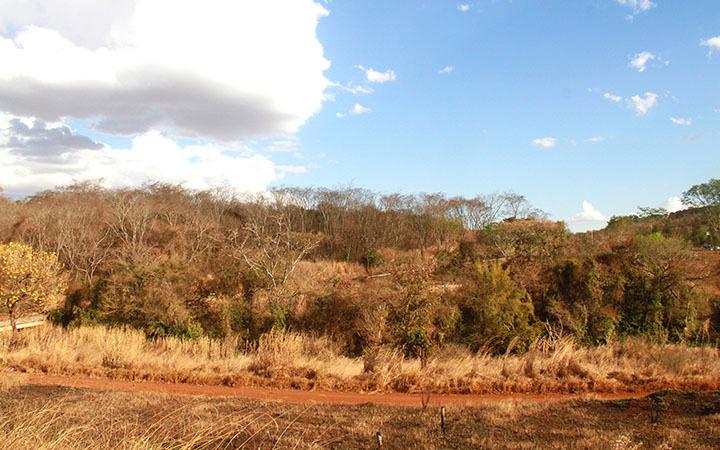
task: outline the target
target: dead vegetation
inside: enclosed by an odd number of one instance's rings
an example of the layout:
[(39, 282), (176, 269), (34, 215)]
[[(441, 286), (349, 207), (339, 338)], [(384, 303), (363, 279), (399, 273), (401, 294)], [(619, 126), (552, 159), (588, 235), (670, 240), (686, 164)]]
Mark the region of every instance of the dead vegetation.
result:
[(348, 391), (379, 391), (451, 393), (638, 392), (666, 389), (709, 390), (720, 388), (720, 356), (717, 349), (673, 344), (652, 344), (639, 339), (620, 341), (595, 347), (578, 346), (572, 337), (545, 338), (536, 341), (527, 353), (496, 356), (486, 352), (470, 353), (466, 348), (452, 345), (435, 349), (428, 357), (424, 366), (419, 358), (406, 357), (398, 350), (384, 347), (358, 358), (346, 357), (328, 337), (278, 331), (262, 335), (257, 344), (239, 339), (215, 340), (203, 337), (193, 340), (184, 340), (172, 337), (147, 339), (142, 332), (127, 328), (84, 327), (68, 329), (47, 326), (25, 331), (14, 340), (10, 334), (0, 334), (0, 366), (18, 371), (39, 372), (69, 375), (87, 375), (132, 380), (146, 380), (214, 385), (250, 385)]
[[(716, 394), (663, 393), (637, 400), (602, 402), (593, 400), (557, 402), (526, 402), (511, 400), (490, 403), (482, 407), (447, 406), (445, 428), (441, 430), (439, 408), (393, 407), (372, 405), (340, 406), (313, 404), (308, 406), (233, 399), (217, 399), (159, 394), (104, 392), (64, 388), (19, 386), (0, 396), (0, 441), (6, 449), (135, 449), (158, 448), (189, 449), (282, 448), (376, 448), (376, 434), (381, 433), (384, 448), (606, 448), (610, 449), (671, 448), (711, 449), (720, 446), (720, 395)], [(662, 410), (655, 421), (652, 411), (660, 405)]]

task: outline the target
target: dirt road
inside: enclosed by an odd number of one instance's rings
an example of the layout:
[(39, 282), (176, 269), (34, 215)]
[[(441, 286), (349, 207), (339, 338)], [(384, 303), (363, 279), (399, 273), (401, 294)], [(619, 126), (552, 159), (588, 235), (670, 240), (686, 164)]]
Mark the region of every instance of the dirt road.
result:
[[(421, 406), (421, 395), (391, 392), (367, 393), (312, 391), (250, 387), (205, 386), (201, 385), (148, 382), (137, 382), (90, 377), (36, 374), (23, 374), (23, 383), (31, 385), (46, 385), (118, 391), (141, 392), (155, 392), (185, 395), (196, 395), (216, 397), (243, 398), (301, 404), (309, 403), (342, 404), (348, 405), (369, 403), (399, 406)], [(533, 401), (558, 401), (576, 399), (591, 399), (614, 400), (644, 397), (651, 393), (647, 392), (626, 393), (573, 394), (432, 394), (428, 402), (432, 405), (477, 405), (506, 400)]]

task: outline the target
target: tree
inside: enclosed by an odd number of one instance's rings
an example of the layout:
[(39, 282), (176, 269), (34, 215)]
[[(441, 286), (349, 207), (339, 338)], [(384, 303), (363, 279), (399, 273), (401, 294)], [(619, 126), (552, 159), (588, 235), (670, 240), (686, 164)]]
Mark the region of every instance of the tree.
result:
[(669, 213), (666, 208), (656, 207), (638, 207), (639, 215), (642, 219), (643, 218), (666, 217)]
[(694, 207), (713, 206), (720, 206), (720, 179), (710, 179), (708, 182), (692, 186), (689, 190), (684, 193), (682, 199), (683, 204)]
[(676, 238), (667, 238), (658, 233), (638, 237), (627, 258), (628, 264), (622, 315), (623, 319), (622, 326), (626, 332), (641, 334), (654, 338), (681, 340), (693, 336), (685, 336), (690, 328), (695, 328), (696, 313), (706, 308), (706, 300), (702, 290), (697, 288), (697, 282), (708, 276), (703, 270), (696, 267), (687, 242)]
[(689, 190), (684, 193), (682, 199), (683, 204), (694, 207), (705, 207), (706, 219), (708, 223), (708, 228), (706, 238), (710, 243), (718, 245), (718, 235), (720, 235), (720, 179), (711, 179), (708, 182), (692, 186)]
[(44, 312), (59, 303), (66, 286), (66, 282), (55, 254), (36, 250), (29, 246), (12, 242), (8, 244), (0, 244), (0, 305), (7, 308), (14, 335), (17, 330), (17, 320), (19, 314), (33, 312)]

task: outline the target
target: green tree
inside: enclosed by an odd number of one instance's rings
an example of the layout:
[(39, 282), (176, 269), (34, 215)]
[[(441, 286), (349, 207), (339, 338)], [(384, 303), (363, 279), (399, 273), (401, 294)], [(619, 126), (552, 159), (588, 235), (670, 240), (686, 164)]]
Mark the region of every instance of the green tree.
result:
[(720, 206), (720, 179), (710, 179), (708, 182), (695, 185), (683, 193), (682, 200), (683, 204), (694, 207), (713, 206)]

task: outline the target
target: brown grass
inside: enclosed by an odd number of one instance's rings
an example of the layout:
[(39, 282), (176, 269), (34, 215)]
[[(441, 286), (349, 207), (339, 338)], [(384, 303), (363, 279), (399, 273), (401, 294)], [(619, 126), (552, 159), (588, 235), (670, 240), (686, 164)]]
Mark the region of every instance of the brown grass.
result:
[(5, 393), (21, 384), (22, 380), (21, 376), (15, 374), (9, 373), (0, 373), (0, 394)]
[(24, 332), (13, 342), (9, 334), (0, 334), (0, 368), (70, 375), (87, 375), (126, 379), (222, 385), (256, 385), (310, 389), (314, 388), (350, 391), (381, 391), (454, 393), (535, 392), (635, 392), (668, 389), (693, 390), (711, 390), (720, 388), (720, 356), (717, 349), (669, 344), (655, 345), (639, 340), (630, 340), (592, 348), (578, 346), (571, 338), (546, 339), (536, 343), (531, 351), (523, 355), (493, 356), (485, 353), (471, 354), (461, 348), (449, 347), (433, 356), (423, 369), (419, 360), (403, 358), (399, 352), (382, 348), (364, 358), (344, 358), (330, 339), (293, 333), (275, 332), (263, 336), (255, 348), (239, 340), (216, 341), (204, 338), (193, 341), (174, 339), (147, 340), (141, 332), (129, 329), (89, 327), (66, 330), (54, 327), (41, 327)]
[[(352, 406), (294, 405), (235, 399), (217, 399), (159, 394), (107, 392), (47, 387), (17, 387), (0, 397), (0, 441), (4, 449), (151, 449), (318, 448), (375, 448), (375, 432), (382, 432), (385, 449), (406, 448), (603, 448), (614, 449), (679, 448), (711, 449), (720, 447), (720, 394), (664, 394), (650, 398), (618, 402), (576, 401), (547, 403), (508, 401), (489, 404), (483, 407), (448, 407), (445, 431), (440, 430), (438, 410), (367, 405)], [(656, 424), (651, 420), (650, 409), (661, 402), (664, 409)]]

